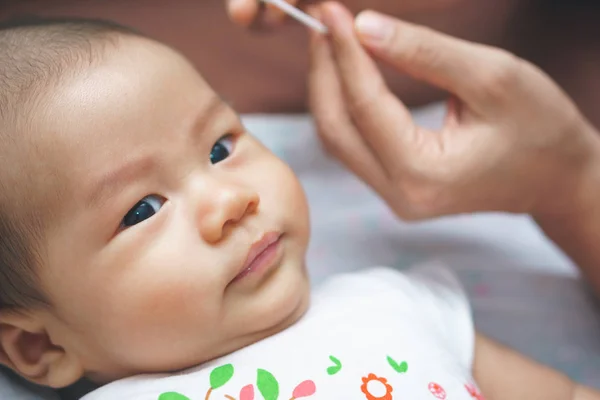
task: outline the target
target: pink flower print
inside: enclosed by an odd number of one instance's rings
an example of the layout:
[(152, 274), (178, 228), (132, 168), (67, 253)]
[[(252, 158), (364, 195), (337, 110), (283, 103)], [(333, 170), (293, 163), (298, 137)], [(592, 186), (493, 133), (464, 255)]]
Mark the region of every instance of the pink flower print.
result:
[(447, 396), (446, 392), (443, 387), (438, 384), (434, 382), (431, 382), (428, 386), (428, 388), (432, 395), (436, 397), (437, 399), (444, 400), (448, 397)]
[(474, 384), (465, 384), (465, 387), (466, 389), (473, 399), (478, 400), (485, 400), (485, 399), (478, 389)]

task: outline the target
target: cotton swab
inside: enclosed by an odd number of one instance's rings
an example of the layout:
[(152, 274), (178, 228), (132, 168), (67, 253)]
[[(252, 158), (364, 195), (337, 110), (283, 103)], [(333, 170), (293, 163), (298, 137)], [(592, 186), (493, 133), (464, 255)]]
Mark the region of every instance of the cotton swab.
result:
[(275, 6), (293, 18), (307, 26), (325, 35), (328, 31), (327, 27), (321, 22), (288, 3), (284, 0), (260, 0), (265, 3), (269, 3)]

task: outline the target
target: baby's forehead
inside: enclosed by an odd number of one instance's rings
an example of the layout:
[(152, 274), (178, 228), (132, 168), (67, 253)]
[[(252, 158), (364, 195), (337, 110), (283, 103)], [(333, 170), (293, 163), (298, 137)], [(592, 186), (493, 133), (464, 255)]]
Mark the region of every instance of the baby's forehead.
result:
[[(125, 136), (134, 134), (139, 131), (147, 131), (156, 126), (173, 122), (174, 118), (181, 118), (185, 114), (203, 107), (204, 103), (213, 101), (216, 94), (188, 61), (176, 52), (165, 46), (145, 39), (132, 38), (110, 51), (103, 61), (67, 79), (49, 95), (37, 121), (39, 130), (44, 131), (49, 126), (55, 135), (67, 142), (81, 142), (110, 140), (109, 136), (118, 141)], [(102, 147), (100, 142), (95, 144)]]
[[(168, 144), (169, 136), (178, 134), (213, 107), (224, 107), (223, 103), (188, 61), (170, 48), (143, 38), (132, 37), (126, 39), (106, 52), (102, 60), (64, 78), (47, 93), (32, 111), (21, 148), (20, 164), (24, 164), (22, 173), (33, 179), (29, 188), (44, 196), (50, 195), (56, 186), (69, 195), (98, 170), (104, 169), (107, 163), (117, 163), (128, 157), (142, 156), (149, 148), (145, 145), (163, 141)], [(42, 183), (44, 175), (52, 175), (51, 185)]]

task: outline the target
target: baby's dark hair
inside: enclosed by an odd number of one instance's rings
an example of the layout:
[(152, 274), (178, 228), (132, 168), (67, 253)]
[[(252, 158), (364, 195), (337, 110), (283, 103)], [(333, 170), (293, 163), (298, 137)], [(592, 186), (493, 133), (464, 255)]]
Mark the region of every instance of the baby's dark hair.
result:
[[(45, 178), (38, 173), (45, 170), (37, 166), (37, 172), (23, 172), (28, 166), (36, 163), (35, 156), (22, 157), (23, 151), (35, 154), (35, 132), (31, 132), (31, 116), (40, 106), (40, 101), (67, 76), (75, 74), (98, 61), (109, 46), (116, 45), (122, 36), (144, 36), (136, 31), (109, 21), (71, 18), (27, 18), (0, 23), (0, 310), (10, 310), (14, 311), (50, 305), (39, 283), (38, 272), (45, 259), (43, 240), (47, 222), (43, 215), (45, 196), (57, 195), (52, 192), (58, 188), (44, 187)], [(42, 193), (36, 198), (32, 192)]]

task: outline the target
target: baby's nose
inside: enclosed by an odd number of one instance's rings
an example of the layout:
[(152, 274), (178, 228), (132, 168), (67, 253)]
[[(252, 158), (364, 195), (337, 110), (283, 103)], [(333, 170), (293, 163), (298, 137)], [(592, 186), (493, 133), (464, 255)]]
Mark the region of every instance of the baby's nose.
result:
[(259, 197), (257, 192), (247, 187), (235, 184), (223, 184), (213, 185), (213, 189), (206, 200), (211, 204), (200, 212), (198, 224), (200, 234), (205, 241), (209, 243), (216, 243), (225, 237), (229, 229), (238, 224), (247, 216), (254, 213), (258, 207), (259, 203)]

